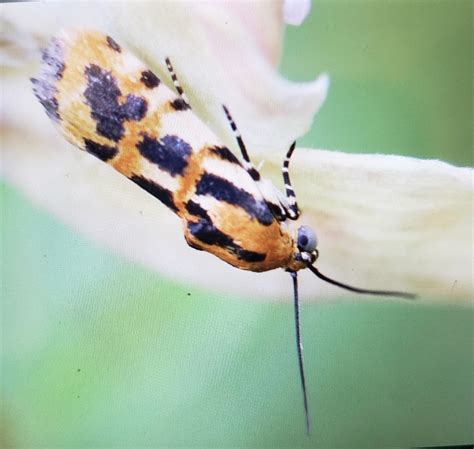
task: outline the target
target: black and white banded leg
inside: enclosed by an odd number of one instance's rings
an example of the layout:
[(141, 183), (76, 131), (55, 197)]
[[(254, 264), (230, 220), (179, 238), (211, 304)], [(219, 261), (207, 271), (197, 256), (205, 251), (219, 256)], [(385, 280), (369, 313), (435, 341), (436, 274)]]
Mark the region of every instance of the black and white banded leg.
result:
[(286, 155), (283, 164), (282, 168), (282, 172), (285, 188), (289, 210), (288, 218), (294, 220), (298, 219), (300, 215), (300, 211), (296, 200), (296, 196), (293, 188), (291, 184), (289, 173), (289, 166), (290, 160), (295, 148), (296, 142), (294, 142), (291, 146)]
[(183, 105), (182, 109), (190, 109), (190, 105), (187, 97), (182, 87), (179, 82), (172, 65), (170, 60), (167, 56), (165, 60), (167, 67), (167, 68), (171, 76), (174, 85), (182, 101)]
[(250, 159), (246, 148), (240, 133), (238, 130), (236, 125), (229, 111), (225, 105), (223, 105), (223, 108), (232, 130), (239, 146), (242, 155), (244, 167), (254, 181), (259, 181), (261, 177), (259, 172), (253, 165)]

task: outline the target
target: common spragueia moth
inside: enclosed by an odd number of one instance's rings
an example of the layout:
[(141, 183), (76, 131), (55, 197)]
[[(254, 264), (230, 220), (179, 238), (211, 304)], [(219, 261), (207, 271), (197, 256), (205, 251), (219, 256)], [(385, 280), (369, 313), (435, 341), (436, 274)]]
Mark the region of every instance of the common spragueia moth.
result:
[(186, 241), (193, 248), (207, 251), (237, 268), (259, 272), (280, 268), (290, 273), (293, 283), (297, 351), (306, 420), (306, 430), (309, 435), (310, 426), (300, 331), (297, 271), (306, 268), (325, 281), (354, 292), (414, 298), (409, 293), (360, 289), (334, 280), (322, 274), (314, 265), (318, 256), (316, 235), (310, 227), (302, 225), (294, 234), (288, 223), (300, 214), (288, 172), (290, 159), (295, 147), (295, 142), (288, 151), (282, 167), (286, 195), (279, 192), (269, 181), (262, 178), (251, 162), (247, 150), (228, 109), (222, 107), (241, 151), (240, 158), (232, 153), (194, 113), (167, 57), (166, 64), (176, 91), (172, 91), (150, 70), (109, 36), (93, 31), (67, 30), (52, 39), (43, 53), (41, 71), (37, 79), (32, 79), (34, 92), (47, 114), (70, 143), (104, 161), (159, 200), (181, 218)]

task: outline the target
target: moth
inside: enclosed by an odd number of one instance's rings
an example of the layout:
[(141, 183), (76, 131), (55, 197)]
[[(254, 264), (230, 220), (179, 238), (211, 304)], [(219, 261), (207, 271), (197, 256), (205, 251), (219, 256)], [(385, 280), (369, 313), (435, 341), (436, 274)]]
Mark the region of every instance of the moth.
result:
[(42, 62), (39, 77), (32, 80), (34, 93), (50, 118), (69, 142), (110, 165), (164, 204), (181, 219), (186, 242), (193, 248), (209, 252), (237, 268), (259, 272), (281, 268), (292, 275), (297, 353), (302, 388), (306, 433), (311, 432), (300, 328), (297, 272), (302, 269), (309, 269), (320, 279), (353, 292), (413, 298), (411, 293), (361, 289), (334, 280), (321, 273), (314, 265), (318, 257), (316, 233), (309, 227), (301, 224), (295, 233), (289, 223), (298, 219), (300, 212), (289, 176), (289, 166), (295, 143), (288, 150), (281, 169), (286, 193), (281, 193), (271, 182), (263, 178), (252, 163), (246, 147), (228, 108), (221, 106), (241, 152), (238, 158), (195, 114), (168, 57), (166, 63), (176, 93), (168, 88), (157, 75), (109, 36), (91, 30), (65, 30), (52, 39), (42, 54)]

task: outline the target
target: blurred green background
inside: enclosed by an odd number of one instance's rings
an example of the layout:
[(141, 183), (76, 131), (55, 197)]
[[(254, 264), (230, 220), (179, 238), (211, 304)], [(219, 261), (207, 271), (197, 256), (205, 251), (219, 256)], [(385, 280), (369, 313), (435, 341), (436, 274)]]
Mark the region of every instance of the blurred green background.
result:
[[(2, 186), (2, 401), (1, 432), (4, 447), (191, 447), (407, 447), (473, 442), (473, 309), (355, 298), (344, 302), (327, 302), (302, 306), (302, 324), (313, 433), (311, 440), (305, 437), (303, 411), (294, 342), (292, 304), (264, 304), (175, 283), (119, 257), (68, 229), (10, 187)], [(332, 75), (329, 96), (312, 129), (299, 143), (306, 146), (357, 152), (383, 152), (443, 159), (459, 165), (472, 165), (472, 2), (365, 2), (317, 2), (303, 27), (288, 29), (281, 71), (293, 80), (307, 80), (323, 70)]]

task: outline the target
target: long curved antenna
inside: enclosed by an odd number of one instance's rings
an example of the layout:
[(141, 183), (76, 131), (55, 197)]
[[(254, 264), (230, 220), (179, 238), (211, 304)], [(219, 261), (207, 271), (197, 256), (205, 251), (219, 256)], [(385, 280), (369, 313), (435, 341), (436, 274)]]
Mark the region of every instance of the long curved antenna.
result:
[(396, 291), (363, 289), (351, 286), (338, 281), (332, 279), (328, 277), (323, 274), (315, 267), (309, 263), (307, 263), (307, 266), (316, 276), (325, 281), (332, 284), (347, 290), (358, 293), (369, 294), (383, 296), (390, 296), (403, 298), (408, 299), (415, 299), (417, 295), (410, 293)]
[(297, 352), (301, 384), (303, 394), (304, 408), (305, 413), (306, 433), (308, 437), (310, 434), (310, 427), (309, 412), (307, 396), (305, 376), (303, 357), (303, 348), (301, 340), (300, 328), (299, 309), (298, 282), (297, 284), (297, 272), (290, 271), (290, 276), (291, 274), (293, 282), (294, 298), (294, 308), (295, 326), (296, 336)]
[(180, 104), (181, 109), (190, 109), (190, 106), (189, 101), (177, 77), (175, 73), (169, 57), (166, 57), (165, 61), (167, 66), (167, 68), (172, 78), (173, 83), (181, 99), (181, 106)]

